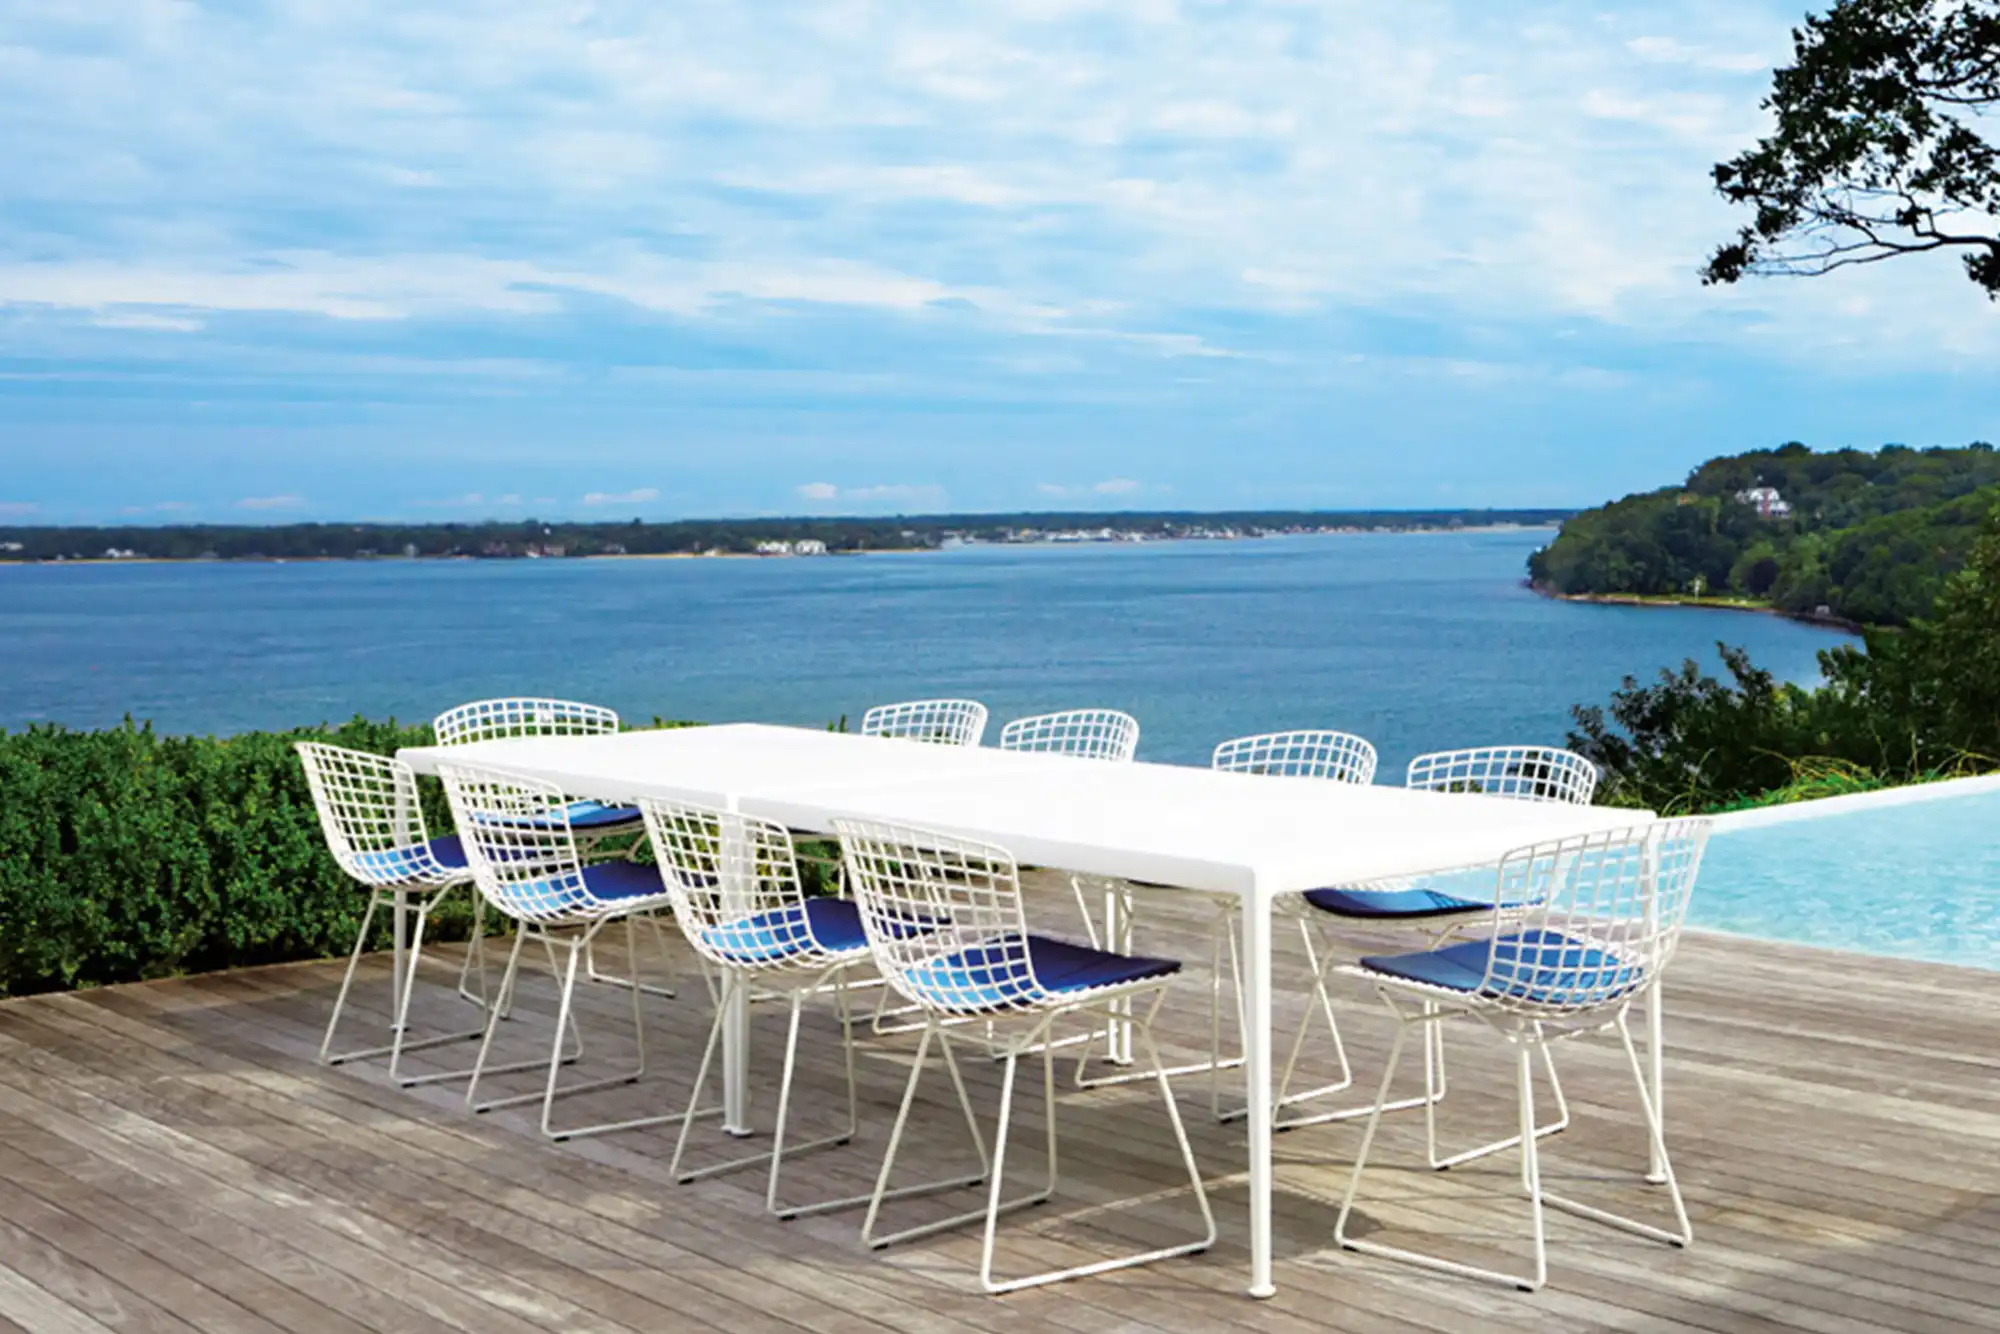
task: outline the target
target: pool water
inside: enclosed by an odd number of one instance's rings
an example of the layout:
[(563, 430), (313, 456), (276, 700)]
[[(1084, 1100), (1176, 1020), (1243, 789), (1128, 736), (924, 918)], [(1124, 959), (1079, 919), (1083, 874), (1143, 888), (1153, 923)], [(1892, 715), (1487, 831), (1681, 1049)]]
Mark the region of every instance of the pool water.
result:
[(1779, 812), (1720, 817), (1706, 854), (1689, 911), (1689, 925), (1766, 939), (2000, 970), (2000, 785), (1980, 781), (1939, 786), (1938, 795), (1879, 804), (1832, 801)]

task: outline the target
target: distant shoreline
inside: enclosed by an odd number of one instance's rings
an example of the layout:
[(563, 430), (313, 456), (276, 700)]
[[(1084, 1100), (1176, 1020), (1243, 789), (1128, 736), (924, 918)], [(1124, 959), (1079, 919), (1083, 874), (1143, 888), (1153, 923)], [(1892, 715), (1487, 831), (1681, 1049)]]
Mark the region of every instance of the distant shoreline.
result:
[(1859, 623), (1840, 617), (1807, 612), (1794, 612), (1750, 600), (1697, 597), (1690, 595), (1650, 595), (1607, 593), (1563, 593), (1529, 582), (1529, 587), (1539, 594), (1552, 600), (1574, 603), (1651, 608), (1676, 608), (1761, 614), (1857, 635), (1866, 628)]
[(0, 556), (0, 567), (287, 564), (572, 561), (617, 561), (735, 559), (749, 560), (842, 558), (886, 554), (929, 554), (978, 548), (1063, 548), (1261, 541), (1306, 536), (1418, 536), (1558, 531), (1561, 523), (1498, 523), (1472, 525), (1358, 526), (1303, 532), (1240, 533), (1231, 535), (1154, 535), (1087, 539), (977, 540), (934, 546), (881, 546), (811, 553), (714, 550), (659, 552), (588, 552), (573, 554), (422, 554), (314, 555), (86, 556), (36, 557)]

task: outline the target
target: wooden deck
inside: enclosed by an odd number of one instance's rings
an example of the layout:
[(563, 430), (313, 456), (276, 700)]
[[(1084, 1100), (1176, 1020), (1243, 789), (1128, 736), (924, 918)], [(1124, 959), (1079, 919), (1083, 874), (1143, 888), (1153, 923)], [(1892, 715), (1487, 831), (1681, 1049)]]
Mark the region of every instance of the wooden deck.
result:
[[(1207, 1255), (994, 1300), (978, 1293), (976, 1230), (868, 1254), (851, 1213), (784, 1224), (764, 1216), (757, 1172), (676, 1187), (666, 1176), (670, 1134), (645, 1130), (559, 1146), (541, 1140), (529, 1109), (473, 1118), (452, 1084), (400, 1091), (376, 1064), (326, 1069), (313, 1059), (339, 968), (317, 962), (0, 1004), (0, 1330), (529, 1334), (533, 1331), (1103, 1331), (1801, 1330), (1829, 1334), (2000, 1328), (2000, 975), (1705, 937), (1687, 941), (1670, 982), (1669, 1135), (1698, 1236), (1685, 1253), (1554, 1214), (1549, 1287), (1530, 1297), (1333, 1251), (1329, 1233), (1359, 1129), (1337, 1124), (1279, 1136), (1278, 1298), (1261, 1304), (1247, 1297), (1242, 1131), (1208, 1121), (1204, 1080), (1177, 1081), (1224, 1232)], [(1037, 1267), (1175, 1239), (1192, 1224), (1156, 1099), (1131, 1087), (1064, 1095), (1064, 1193), (1003, 1226), (1004, 1260)], [(1517, 1160), (1507, 1155), (1441, 1175), (1416, 1169), (1421, 1120), (1409, 1113), (1388, 1120), (1365, 1216), (1383, 1235), (1478, 1255), (1498, 1244), (1521, 1254)], [(1623, 1061), (1612, 1044), (1582, 1042), (1562, 1053), (1576, 1123), (1543, 1156), (1550, 1188), (1639, 1213), (1660, 1203), (1637, 1179), (1644, 1147)], [(805, 1197), (864, 1190), (878, 1158), (914, 1040), (891, 1037), (865, 1046), (863, 1136), (854, 1146), (801, 1159), (792, 1185)], [(649, 1005), (655, 1072), (639, 1085), (570, 1100), (565, 1110), (608, 1115), (679, 1106), (707, 1023), (699, 985)], [(1512, 1113), (1500, 1054), (1471, 1028), (1455, 1032), (1445, 1129), (1460, 1142), (1499, 1133)], [(946, 1104), (920, 1105), (910, 1170), (963, 1171)], [(1194, 968), (1163, 1026), (1170, 1057), (1195, 1055), (1206, 1030), (1204, 975)], [(627, 1051), (625, 993), (595, 986), (587, 999), (596, 1070)], [(1353, 996), (1345, 1027), (1364, 1083), (1379, 1066), (1387, 1029), (1365, 996)], [(802, 1080), (810, 1120), (831, 1117), (837, 1088), (829, 1015)], [(540, 1051), (550, 988), (538, 979), (506, 1037), (515, 1056)], [(1207, 958), (1192, 924), (1154, 906), (1145, 945)], [(464, 1024), (466, 1011), (434, 985), (420, 997), (418, 1021)], [(374, 960), (354, 1034), (385, 1010), (386, 966)], [(975, 1061), (975, 1094), (992, 1107), (995, 1067)], [(757, 1018), (760, 1051), (776, 1049), (781, 1015)], [(769, 1107), (776, 1062), (759, 1061), (760, 1106)], [(909, 1203), (908, 1217), (974, 1200)], [(1287, 1021), (1303, 999), (1296, 985), (1280, 993)], [(1061, 899), (1046, 899), (1044, 920), (1068, 921)], [(454, 1065), (470, 1059), (468, 1044), (440, 1049)]]

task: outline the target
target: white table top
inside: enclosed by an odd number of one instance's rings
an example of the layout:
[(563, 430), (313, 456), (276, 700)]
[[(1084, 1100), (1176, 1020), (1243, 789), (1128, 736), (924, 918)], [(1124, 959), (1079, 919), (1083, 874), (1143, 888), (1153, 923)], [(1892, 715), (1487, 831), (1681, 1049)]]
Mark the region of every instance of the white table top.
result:
[(735, 808), (798, 829), (823, 832), (840, 816), (914, 825), (998, 844), (1022, 862), (1257, 898), (1325, 886), (1488, 863), (1526, 844), (1649, 823), (1649, 812), (1242, 774), (1151, 763), (1115, 764), (1061, 756), (946, 746), (758, 724), (730, 725), (585, 737), (530, 737), (400, 752), (418, 772), (435, 773), (440, 759), (495, 767), (556, 784), (573, 795), (620, 801), (657, 797)]

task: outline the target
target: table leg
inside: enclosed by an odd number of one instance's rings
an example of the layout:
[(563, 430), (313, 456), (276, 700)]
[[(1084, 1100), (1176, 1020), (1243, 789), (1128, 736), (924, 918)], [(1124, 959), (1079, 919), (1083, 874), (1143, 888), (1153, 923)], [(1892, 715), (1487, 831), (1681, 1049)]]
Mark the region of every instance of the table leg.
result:
[(1272, 925), (1269, 904), (1256, 894), (1246, 897), (1240, 917), (1244, 997), (1244, 1068), (1246, 1080), (1251, 1270), (1249, 1294), (1258, 1299), (1276, 1295), (1272, 1275), (1272, 1162), (1271, 939)]
[(723, 1129), (730, 1135), (744, 1137), (753, 1133), (749, 1121), (748, 1076), (749, 1054), (749, 1015), (748, 992), (740, 973), (732, 969), (724, 978), (721, 1001), (724, 1008), (723, 1025), (723, 1072), (724, 1102)]
[(404, 996), (408, 979), (406, 973), (407, 963), (406, 956), (408, 936), (406, 919), (408, 910), (406, 892), (400, 889), (395, 892), (392, 919), (392, 960), (393, 976), (391, 1004), (392, 1032), (407, 1020)]
[[(1650, 1093), (1661, 1128), (1661, 1141), (1665, 1138), (1664, 1085), (1664, 1021), (1662, 988), (1657, 984), (1650, 989), (1647, 1002), (1648, 1042), (1648, 1060), (1650, 1068)], [(1665, 1167), (1657, 1148), (1649, 1142), (1649, 1161), (1647, 1181), (1660, 1185), (1666, 1180)]]
[[(723, 1104), (723, 1131), (742, 1138), (753, 1133), (749, 1120), (748, 1076), (750, 1039), (749, 992), (740, 970), (727, 970), (722, 979), (718, 1002), (722, 1008)], [(722, 822), (720, 868), (722, 874), (725, 906), (737, 914), (748, 913), (752, 900), (747, 882), (755, 875), (749, 867), (750, 855), (742, 825), (734, 821)], [(732, 814), (739, 809), (733, 797), (725, 806)]]
[[(1126, 898), (1115, 882), (1106, 880), (1104, 894), (1105, 943), (1107, 949), (1126, 955), (1131, 953), (1132, 915), (1127, 909)], [(1110, 1008), (1115, 1016), (1110, 1022), (1107, 1035), (1108, 1060), (1116, 1065), (1132, 1064), (1132, 1026), (1129, 1018), (1131, 1002), (1127, 999), (1113, 1002)]]

